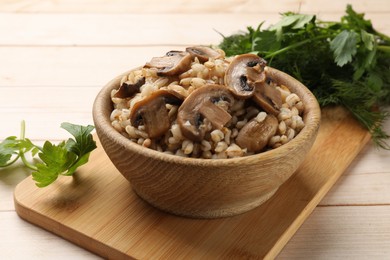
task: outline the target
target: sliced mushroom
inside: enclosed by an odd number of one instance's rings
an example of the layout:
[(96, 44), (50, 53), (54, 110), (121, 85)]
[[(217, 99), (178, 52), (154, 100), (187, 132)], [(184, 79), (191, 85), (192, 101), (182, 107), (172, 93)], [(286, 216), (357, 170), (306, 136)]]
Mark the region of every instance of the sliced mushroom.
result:
[(232, 117), (227, 111), (220, 106), (216, 105), (212, 101), (208, 100), (202, 104), (199, 109), (199, 113), (210, 121), (212, 125), (215, 129), (222, 129), (226, 123), (228, 123)]
[(251, 86), (252, 86), (257, 83), (264, 82), (266, 79), (266, 74), (264, 71), (264, 67), (262, 67), (259, 63), (252, 67), (248, 66), (246, 70), (247, 74), (246, 76), (247, 78), (247, 84)]
[(114, 95), (114, 97), (119, 98), (128, 98), (133, 96), (140, 91), (140, 87), (145, 84), (145, 77), (141, 77), (137, 82), (133, 84), (127, 81), (123, 83), (122, 84), (118, 90)]
[(160, 89), (149, 96), (145, 98), (134, 104), (130, 114), (130, 119), (133, 126), (137, 127), (141, 124), (145, 125), (145, 130), (148, 134), (149, 138), (157, 138), (162, 136), (169, 130), (170, 126), (170, 122), (168, 112), (166, 105), (167, 103), (172, 104), (181, 104), (184, 98), (183, 96), (174, 91)]
[(228, 108), (234, 104), (234, 97), (229, 89), (222, 85), (209, 84), (195, 90), (186, 98), (181, 106), (180, 106), (177, 117), (177, 122), (181, 129), (182, 134), (187, 138), (194, 141), (199, 142), (203, 139), (206, 131), (202, 125), (203, 121), (203, 118), (207, 118), (215, 128), (220, 129), (230, 121), (231, 115), (224, 109), (217, 104), (222, 101), (228, 104)]
[(281, 92), (277, 89), (266, 82), (264, 81), (262, 82), (257, 82), (255, 85), (255, 90), (252, 98), (263, 110), (274, 115), (278, 115), (281, 107), (282, 107), (282, 99)]
[(191, 47), (187, 47), (186, 50), (186, 51), (190, 53), (193, 58), (196, 57), (197, 57), (200, 62), (203, 63), (209, 60), (209, 58), (213, 58), (216, 59), (221, 57), (221, 53), (209, 47), (205, 46), (195, 46)]
[(225, 84), (230, 88), (231, 88), (235, 95), (241, 98), (247, 98), (253, 95), (255, 87), (254, 84), (256, 82), (260, 82), (265, 80), (264, 68), (266, 65), (266, 61), (258, 56), (254, 54), (243, 54), (235, 57), (231, 63), (226, 71), (224, 79)]
[(152, 58), (150, 62), (146, 63), (144, 67), (149, 68), (156, 68), (158, 76), (172, 76), (183, 73), (189, 69), (191, 64), (192, 58), (190, 53), (181, 51), (169, 51), (165, 56), (161, 57), (156, 57)]
[(264, 149), (267, 144), (272, 136), (274, 136), (277, 130), (278, 125), (278, 121), (276, 117), (272, 115), (267, 115), (263, 121), (259, 122), (255, 119), (253, 119), (246, 124), (239, 132), (236, 138), (236, 144), (242, 148), (246, 148), (250, 152), (258, 152)]

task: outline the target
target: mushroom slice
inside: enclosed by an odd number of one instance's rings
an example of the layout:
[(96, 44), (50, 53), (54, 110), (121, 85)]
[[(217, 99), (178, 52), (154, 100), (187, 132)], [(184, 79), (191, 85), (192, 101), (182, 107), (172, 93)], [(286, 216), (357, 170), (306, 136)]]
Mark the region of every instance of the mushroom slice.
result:
[(227, 86), (232, 89), (235, 95), (241, 98), (247, 98), (253, 95), (255, 87), (253, 82), (261, 81), (265, 81), (264, 68), (266, 65), (266, 61), (258, 56), (254, 54), (243, 54), (235, 57), (227, 69), (225, 74), (224, 81)]
[(267, 115), (263, 121), (259, 122), (254, 118), (250, 121), (240, 130), (236, 139), (236, 144), (240, 146), (241, 148), (246, 149), (250, 152), (258, 152), (264, 149), (267, 144), (272, 136), (274, 136), (277, 130), (278, 125), (278, 121), (276, 117), (272, 115)]
[(232, 117), (227, 111), (220, 106), (216, 105), (212, 101), (208, 100), (202, 104), (199, 109), (199, 113), (210, 121), (213, 127), (220, 130), (221, 129), (229, 122)]
[(166, 105), (167, 103), (172, 104), (181, 104), (184, 98), (184, 97), (176, 92), (167, 90), (159, 90), (153, 93), (149, 96), (145, 98), (134, 104), (130, 114), (130, 119), (133, 126), (137, 127), (141, 124), (145, 125), (145, 130), (148, 134), (149, 138), (157, 138), (162, 136), (169, 130), (170, 126), (170, 122), (168, 112)]
[(200, 62), (203, 63), (209, 60), (209, 58), (213, 58), (216, 59), (221, 57), (221, 53), (209, 47), (205, 46), (191, 46), (193, 47), (188, 47), (187, 46), (186, 51), (190, 53), (193, 58), (196, 57), (197, 57)]
[(202, 125), (203, 121), (203, 118), (207, 118), (215, 128), (220, 129), (230, 121), (231, 115), (224, 109), (217, 104), (220, 102), (227, 103), (227, 108), (231, 107), (234, 103), (234, 97), (229, 89), (222, 85), (209, 84), (195, 90), (186, 98), (181, 106), (180, 106), (177, 117), (177, 122), (179, 125), (183, 135), (187, 138), (194, 141), (199, 142), (203, 140), (206, 130)]
[(275, 116), (279, 114), (280, 109), (282, 106), (282, 99), (281, 92), (277, 89), (268, 84), (268, 83), (264, 81), (262, 82), (257, 82), (255, 85), (255, 90), (252, 98), (262, 109), (268, 113), (275, 115)]
[(157, 75), (162, 76), (172, 76), (180, 74), (188, 70), (190, 67), (192, 59), (190, 53), (181, 51), (169, 51), (165, 56), (161, 57), (156, 57), (152, 58), (150, 62), (146, 63), (144, 67), (147, 68), (157, 68)]
[(122, 84), (118, 90), (114, 95), (114, 97), (119, 98), (127, 98), (131, 97), (140, 91), (140, 87), (145, 84), (145, 77), (141, 77), (137, 82), (133, 84), (128, 81), (127, 81), (123, 83)]

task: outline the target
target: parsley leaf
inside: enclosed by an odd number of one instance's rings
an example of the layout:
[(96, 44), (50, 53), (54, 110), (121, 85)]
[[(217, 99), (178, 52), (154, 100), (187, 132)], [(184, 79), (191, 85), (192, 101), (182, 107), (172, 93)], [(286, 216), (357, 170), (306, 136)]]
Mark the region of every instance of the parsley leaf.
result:
[(290, 13), (286, 13), (278, 23), (274, 25), (269, 28), (270, 31), (276, 31), (276, 36), (277, 40), (281, 40), (283, 36), (283, 28), (286, 27), (291, 27), (291, 29), (299, 29), (304, 28), (305, 25), (312, 21), (315, 17), (314, 15), (296, 14)]
[(373, 34), (369, 33), (362, 29), (361, 32), (361, 38), (363, 42), (366, 49), (370, 51), (372, 51), (374, 47), (375, 42), (375, 38)]
[(75, 125), (68, 123), (61, 123), (61, 127), (66, 130), (73, 135), (76, 139), (68, 139), (66, 143), (66, 147), (69, 152), (72, 152), (78, 156), (78, 159), (71, 167), (70, 166), (66, 175), (72, 175), (77, 168), (82, 165), (88, 162), (90, 152), (96, 148), (96, 144), (92, 137), (91, 132), (95, 127), (90, 125), (86, 126)]
[(16, 155), (18, 154), (18, 150), (17, 141), (16, 142), (17, 137), (15, 136), (11, 136), (7, 138), (2, 142), (0, 144), (0, 166), (5, 167), (3, 166), (7, 166), (12, 156)]
[[(90, 125), (86, 126), (75, 125), (70, 123), (64, 123), (60, 126), (73, 135), (74, 139), (70, 138), (66, 141), (63, 141), (56, 145), (47, 140), (42, 147), (37, 146), (24, 136), (25, 132), (24, 122), (22, 122), (22, 127), (20, 140), (13, 136), (9, 137), (0, 143), (0, 167), (6, 167), (14, 163), (20, 158), (27, 167), (33, 170), (32, 177), (38, 187), (44, 187), (52, 183), (57, 179), (59, 175), (64, 175), (69, 176), (74, 174), (77, 168), (88, 162), (90, 153), (96, 148), (96, 144), (91, 133), (95, 127)], [(34, 164), (28, 162), (24, 155), (28, 152), (31, 152), (32, 157), (37, 155), (41, 161)]]
[(357, 51), (357, 47), (356, 45), (358, 41), (357, 39), (357, 35), (355, 32), (351, 31), (344, 30), (339, 34), (331, 41), (330, 46), (330, 47), (334, 54), (336, 64), (341, 67), (348, 63), (352, 61), (353, 56), (355, 55)]
[(64, 172), (74, 164), (77, 159), (77, 155), (73, 153), (68, 151), (65, 146), (65, 142), (61, 142), (59, 145), (54, 145), (48, 141), (46, 141), (41, 152), (38, 155), (42, 162), (36, 164), (37, 170), (32, 173), (33, 180), (36, 181), (36, 185), (39, 187), (44, 187), (50, 184), (56, 180), (58, 176)]
[(92, 136), (90, 133), (94, 128), (95, 127), (90, 125), (86, 126), (76, 125), (69, 123), (63, 123), (62, 122), (61, 127), (66, 130), (75, 137), (75, 140), (70, 138), (66, 143), (66, 146), (68, 150), (74, 153), (78, 156), (81, 157), (86, 154), (90, 152), (96, 148), (96, 144), (93, 140)]

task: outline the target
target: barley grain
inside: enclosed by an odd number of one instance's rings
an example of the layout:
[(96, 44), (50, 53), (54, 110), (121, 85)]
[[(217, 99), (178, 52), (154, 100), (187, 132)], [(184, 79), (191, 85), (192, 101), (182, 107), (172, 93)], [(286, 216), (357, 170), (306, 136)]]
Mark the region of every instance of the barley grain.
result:
[(217, 129), (215, 130), (214, 130), (210, 133), (211, 137), (212, 140), (216, 143), (220, 142), (223, 138), (224, 140), (224, 134), (221, 130)]
[(280, 121), (278, 128), (279, 133), (283, 135), (284, 133), (285, 135), (286, 131), (287, 127), (285, 122), (284, 121)]
[(142, 144), (142, 146), (149, 148), (151, 146), (152, 142), (150, 138), (147, 138), (147, 140), (146, 138)]
[(243, 156), (244, 153), (242, 149), (237, 145), (233, 143), (234, 144), (232, 144), (226, 149), (226, 153), (229, 158), (239, 157)]
[(243, 120), (239, 121), (236, 123), (236, 127), (237, 129), (241, 129), (243, 126), (247, 124), (248, 120), (246, 118)]
[(295, 136), (295, 130), (291, 128), (290, 127), (287, 131), (287, 137), (290, 142)]
[(184, 154), (188, 155), (192, 153), (194, 148), (194, 145), (192, 141), (188, 140), (184, 140), (182, 144), (182, 149), (184, 153)]
[(300, 101), (299, 96), (294, 93), (291, 94), (286, 97), (286, 102), (289, 106), (290, 108), (294, 106), (296, 103)]
[(219, 142), (218, 142), (214, 150), (216, 153), (220, 153), (226, 150), (228, 146), (226, 143), (226, 142), (221, 141)]
[(206, 140), (202, 140), (201, 143), (201, 150), (203, 151), (207, 151), (211, 150), (212, 147), (210, 142)]
[(255, 118), (255, 120), (259, 123), (263, 122), (267, 116), (268, 115), (264, 112), (260, 112), (260, 114), (259, 112)]

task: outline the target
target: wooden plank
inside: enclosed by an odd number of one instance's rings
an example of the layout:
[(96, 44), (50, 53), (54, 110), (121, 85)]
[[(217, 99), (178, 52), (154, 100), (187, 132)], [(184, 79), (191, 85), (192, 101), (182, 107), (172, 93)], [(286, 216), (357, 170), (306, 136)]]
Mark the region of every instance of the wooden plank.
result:
[[(153, 57), (162, 56), (169, 50), (183, 50), (184, 46), (170, 45), (172, 46), (126, 47), (23, 47), (0, 47), (0, 57), (7, 62), (6, 66), (2, 66), (0, 70), (0, 88), (7, 86), (11, 87), (16, 86), (28, 86), (32, 87), (49, 86), (67, 86), (71, 87), (88, 86), (102, 86), (116, 76), (135, 67), (142, 66)], [(0, 100), (7, 98), (0, 94)]]
[[(218, 43), (222, 37), (214, 29), (224, 34), (232, 33), (245, 28), (250, 25), (257, 26), (259, 22), (259, 15), (248, 15), (244, 17), (240, 14), (180, 14), (166, 15), (162, 14), (150, 15), (146, 20), (144, 15), (134, 14), (119, 14), (115, 15), (105, 14), (45, 14), (41, 15), (29, 14), (12, 14), (2, 13), (0, 17), (0, 34), (4, 36), (0, 38), (0, 45), (60, 45), (75, 46), (86, 45), (90, 46), (103, 45), (135, 46), (156, 45), (186, 45)], [(271, 18), (268, 14), (264, 19)]]
[(358, 207), (317, 207), (313, 213), (297, 232), (285, 247), (277, 259), (360, 259), (388, 259), (390, 252), (390, 206), (367, 206)]
[[(371, 204), (376, 205), (390, 205), (390, 173), (387, 169), (383, 168), (382, 171), (377, 173), (372, 171), (364, 174), (360, 174), (353, 171), (346, 175), (342, 176), (325, 198), (321, 201), (320, 205), (367, 205)], [(356, 158), (355, 162), (359, 162), (368, 166), (373, 164), (368, 160), (364, 160), (360, 161)]]
[[(101, 88), (100, 86), (93, 87), (77, 86), (48, 86), (44, 87), (38, 86), (28, 86), (24, 87), (0, 87), (0, 109), (6, 113), (17, 113), (22, 115), (27, 111), (32, 114), (43, 113), (57, 113), (61, 112), (72, 113), (86, 113), (90, 112), (94, 100)], [(6, 102), (7, 99), (12, 100), (12, 102)]]
[(322, 0), (303, 1), (299, 0), (286, 0), (278, 1), (277, 5), (271, 1), (263, 0), (251, 1), (221, 0), (205, 1), (207, 0), (189, 1), (173, 0), (164, 2), (157, 0), (137, 0), (133, 1), (119, 0), (113, 0), (109, 1), (101, 0), (86, 0), (82, 1), (72, 0), (59, 0), (55, 1), (47, 0), (9, 0), (0, 2), (0, 12), (6, 12), (29, 13), (134, 13), (139, 14), (162, 13), (230, 13), (238, 12), (253, 13), (274, 13), (290, 11), (296, 11), (307, 12), (321, 8), (321, 13), (338, 13), (344, 10), (347, 4), (351, 3), (356, 10), (370, 12), (386, 12), (390, 10), (387, 0), (359, 1), (342, 0), (328, 3), (324, 5)]
[[(346, 172), (334, 186), (324, 199), (321, 201), (320, 205), (390, 205), (390, 174), (388, 165), (386, 164), (389, 156), (389, 151), (376, 147), (371, 144), (365, 147), (352, 163)], [(390, 132), (390, 120), (387, 120), (383, 126), (383, 128), (386, 132)]]
[[(373, 145), (366, 147), (362, 152), (356, 159), (357, 159), (355, 163), (351, 165), (350, 169), (358, 174), (366, 174), (372, 172), (383, 173), (388, 171), (386, 160), (389, 156), (389, 151), (387, 150), (381, 149)], [(390, 133), (390, 120), (386, 120), (383, 125), (383, 129), (388, 133)], [(369, 164), (363, 164), (359, 161), (364, 158), (364, 159), (371, 162)]]
[(20, 216), (104, 257), (109, 256), (115, 258), (130, 256), (136, 258), (171, 258), (175, 257), (190, 258), (194, 257), (229, 258), (246, 257), (271, 258), (275, 257), (339, 177), (368, 140), (368, 133), (342, 111), (327, 111), (324, 116), (318, 137), (304, 164), (298, 170), (277, 192), (274, 197), (259, 207), (245, 214), (230, 218), (203, 220), (177, 217), (154, 209), (141, 200), (132, 191), (128, 182), (118, 173), (101, 148), (92, 154), (89, 164), (80, 169), (76, 179), (62, 178), (52, 185), (44, 189), (38, 189), (29, 177), (15, 188), (15, 207)]
[[(146, 20), (144, 15), (134, 14), (44, 14), (39, 15), (33, 14), (18, 14), (0, 13), (0, 45), (7, 46), (40, 46), (44, 45), (65, 46), (97, 46), (101, 45), (130, 46), (165, 45), (174, 45), (217, 44), (221, 41), (221, 37), (215, 30), (225, 35), (229, 35), (244, 29), (248, 26), (257, 27), (260, 22), (266, 21), (265, 27), (279, 20), (279, 14), (249, 14), (243, 15), (239, 13), (223, 14), (158, 14), (148, 15)], [(372, 13), (367, 15), (372, 21), (376, 29), (385, 33), (390, 34), (390, 21), (387, 14), (377, 13)], [(340, 20), (340, 14), (320, 14), (320, 17), (325, 20)]]
[(26, 136), (33, 140), (64, 140), (70, 137), (68, 132), (60, 128), (61, 122), (67, 122), (84, 125), (93, 124), (92, 115), (90, 111), (81, 113), (77, 112), (68, 112), (47, 110), (46, 112), (38, 113), (26, 113), (22, 115), (19, 113), (3, 113), (0, 117), (5, 126), (2, 125), (0, 132), (0, 140), (8, 136), (19, 136), (20, 130), (20, 124), (23, 119), (26, 123)]
[[(0, 213), (3, 211), (13, 211), (14, 209), (13, 197), (13, 193), (15, 186), (23, 180), (30, 175), (30, 171), (24, 167), (23, 167), (21, 163), (16, 163), (16, 164), (7, 168), (0, 168)], [(0, 220), (0, 230), (3, 223)]]
[[(389, 235), (390, 229), (389, 222), (390, 206), (367, 206), (355, 207), (317, 207), (314, 211), (283, 249), (277, 258), (281, 260), (286, 259), (290, 260), (299, 259), (385, 259), (390, 255)], [(5, 259), (24, 259), (27, 255), (31, 259), (41, 259), (44, 254), (45, 259), (100, 259), (99, 257), (42, 229), (23, 221), (17, 217), (15, 212), (0, 212), (0, 233), (7, 238), (0, 243), (0, 256)], [(57, 254), (61, 247), (61, 255)], [(328, 224), (332, 219), (332, 225)]]
[(100, 259), (99, 257), (65, 240), (59, 239), (54, 235), (42, 229), (25, 222), (18, 217), (15, 211), (3, 212), (0, 211), (0, 233), (2, 238), (0, 245), (0, 257), (4, 259), (58, 259), (62, 260), (69, 259), (81, 259), (85, 260)]

